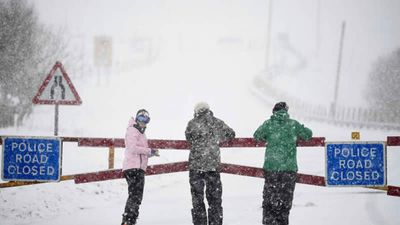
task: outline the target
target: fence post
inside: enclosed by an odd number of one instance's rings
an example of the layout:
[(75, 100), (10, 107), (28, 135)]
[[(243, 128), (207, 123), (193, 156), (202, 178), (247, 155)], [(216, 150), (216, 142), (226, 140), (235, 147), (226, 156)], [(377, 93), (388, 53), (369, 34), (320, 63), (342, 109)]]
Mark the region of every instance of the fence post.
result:
[(108, 164), (108, 169), (114, 169), (114, 160), (115, 150), (114, 146), (110, 146), (109, 149)]

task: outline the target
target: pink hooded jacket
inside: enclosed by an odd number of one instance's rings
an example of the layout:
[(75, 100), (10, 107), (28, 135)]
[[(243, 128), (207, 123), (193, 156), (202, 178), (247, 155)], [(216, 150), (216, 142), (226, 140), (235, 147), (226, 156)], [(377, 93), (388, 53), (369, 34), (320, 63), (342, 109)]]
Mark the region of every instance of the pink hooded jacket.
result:
[(128, 126), (126, 131), (125, 142), (125, 148), (123, 164), (123, 171), (134, 168), (139, 168), (146, 171), (147, 166), (149, 157), (151, 153), (151, 149), (148, 146), (148, 141), (146, 135), (141, 133), (137, 128), (133, 127), (134, 124), (136, 124), (135, 119), (132, 117), (129, 121)]

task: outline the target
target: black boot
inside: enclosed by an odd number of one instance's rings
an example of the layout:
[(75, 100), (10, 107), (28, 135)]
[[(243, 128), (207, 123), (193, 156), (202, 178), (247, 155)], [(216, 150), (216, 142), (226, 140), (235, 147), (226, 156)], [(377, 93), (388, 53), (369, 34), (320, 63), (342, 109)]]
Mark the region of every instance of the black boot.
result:
[(127, 214), (123, 214), (123, 217), (121, 225), (135, 225), (136, 223), (136, 219), (129, 218), (125, 215)]
[(218, 207), (220, 208), (210, 208), (208, 209), (208, 213), (209, 225), (222, 225), (223, 221), (223, 212), (222, 207)]
[(194, 225), (207, 225), (207, 216), (205, 212), (206, 211), (201, 211), (192, 209), (192, 220)]

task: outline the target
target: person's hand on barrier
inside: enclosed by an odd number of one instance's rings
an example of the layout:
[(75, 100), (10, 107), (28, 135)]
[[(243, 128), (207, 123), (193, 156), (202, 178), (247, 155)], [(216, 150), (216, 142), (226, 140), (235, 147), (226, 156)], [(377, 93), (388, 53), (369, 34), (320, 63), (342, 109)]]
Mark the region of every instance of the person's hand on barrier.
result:
[(150, 157), (156, 156), (159, 157), (160, 156), (159, 151), (158, 149), (151, 149), (151, 152)]

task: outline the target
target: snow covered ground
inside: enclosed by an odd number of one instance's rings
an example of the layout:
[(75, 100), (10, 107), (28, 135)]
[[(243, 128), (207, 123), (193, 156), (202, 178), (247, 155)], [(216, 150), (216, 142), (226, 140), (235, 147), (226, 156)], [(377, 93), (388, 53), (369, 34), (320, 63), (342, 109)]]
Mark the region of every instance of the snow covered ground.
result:
[[(0, 194), (1, 207), (0, 215), (1, 225), (21, 225), (26, 224), (35, 225), (100, 224), (104, 225), (113, 224), (119, 224), (127, 195), (127, 187), (125, 180), (116, 180), (83, 184), (76, 184), (72, 181), (56, 183), (1, 189)], [(359, 224), (376, 225), (385, 224), (392, 225), (399, 224), (400, 220), (397, 214), (400, 203), (399, 197), (387, 196), (385, 192), (362, 188), (329, 188), (298, 184), (295, 191), (294, 204), (290, 217), (291, 224), (326, 224), (330, 225), (343, 224), (347, 225)], [(191, 223), (190, 211), (191, 203), (187, 171), (165, 175), (146, 176), (146, 185), (143, 203), (141, 207), (139, 224), (164, 225), (186, 225)], [(224, 224), (230, 225), (241, 224), (260, 224), (263, 179), (222, 174), (223, 190)], [(76, 149), (76, 144), (66, 144), (64, 148), (63, 168), (65, 174), (107, 169), (107, 152), (100, 149)], [(298, 153), (299, 167), (299, 172), (324, 176), (324, 148), (300, 148)], [(261, 167), (263, 157), (263, 148), (256, 149), (222, 149), (222, 162)], [(308, 123), (318, 137), (325, 133), (328, 140), (349, 140), (348, 136), (352, 128), (339, 128), (325, 124)], [(400, 155), (399, 148), (390, 147), (388, 151), (388, 184), (400, 186), (400, 173), (398, 160)], [(187, 160), (187, 152), (168, 150), (163, 150), (159, 159), (152, 160), (151, 164), (166, 163)], [(361, 130), (363, 140), (384, 140), (385, 136), (391, 134), (385, 131)], [(122, 148), (117, 150), (116, 168), (120, 168)], [(154, 130), (157, 124), (152, 123), (149, 131)]]
[[(264, 69), (265, 43), (259, 41), (265, 38), (267, 3), (258, 1), (222, 1), (215, 5), (213, 1), (196, 1), (195, 8), (184, 1), (173, 0), (150, 5), (145, 1), (138, 1), (132, 6), (126, 1), (119, 1), (111, 6), (105, 1), (83, 1), (41, 1), (36, 3), (41, 11), (40, 18), (51, 24), (67, 24), (73, 32), (81, 32), (125, 35), (158, 30), (161, 37), (173, 37), (174, 43), (169, 39), (163, 39), (164, 46), (157, 60), (148, 65), (121, 69), (121, 65), (116, 65), (111, 69), (100, 78), (96, 72), (70, 76), (83, 102), (82, 106), (60, 106), (59, 136), (108, 137), (123, 138), (128, 119), (140, 108), (148, 109), (152, 119), (146, 132), (149, 139), (184, 139), (184, 131), (188, 120), (192, 118), (193, 106), (199, 101), (208, 101), (215, 115), (234, 128), (238, 137), (251, 137), (255, 129), (270, 116), (272, 105), (261, 101), (250, 91), (254, 77)], [(127, 185), (123, 179), (75, 185), (73, 181), (0, 189), (0, 225), (74, 225), (95, 224), (102, 225), (119, 224), (127, 196)], [(398, 213), (400, 198), (387, 196), (385, 192), (362, 188), (330, 188), (298, 184), (295, 191), (294, 204), (290, 217), (290, 224), (396, 225), (400, 223)], [(145, 192), (138, 225), (191, 225), (191, 201), (187, 172), (171, 174), (146, 177)], [(245, 225), (260, 224), (263, 179), (222, 174), (223, 188), (224, 225)], [(63, 157), (63, 175), (103, 170), (107, 168), (107, 148), (78, 148), (76, 143), (65, 143)], [(308, 57), (312, 66), (304, 73), (308, 81), (323, 80), (328, 84), (325, 90), (311, 82), (295, 85), (302, 77), (282, 78), (291, 84), (281, 83), (299, 96), (331, 100), (331, 84), (334, 77), (336, 58), (331, 61), (324, 57), (317, 71), (329, 71), (318, 78), (312, 78), (314, 61)], [(362, 141), (385, 141), (387, 136), (400, 134), (396, 131), (361, 129), (311, 121), (301, 121), (312, 129), (315, 137), (326, 137), (326, 141), (349, 141), (351, 131), (360, 131)], [(52, 136), (54, 123), (54, 106), (36, 105), (32, 115), (22, 127), (1, 129), (0, 135)], [(325, 167), (324, 147), (298, 148), (299, 173), (325, 176)], [(261, 167), (263, 162), (264, 149), (235, 149), (222, 149), (222, 162)], [(388, 147), (388, 185), (400, 186), (400, 147)], [(282, 20), (285, 5), (291, 1), (283, 1), (282, 5), (276, 4), (275, 29), (289, 32), (296, 30), (293, 16)], [(161, 158), (151, 159), (150, 164), (167, 163), (188, 160), (188, 151), (161, 150)], [(331, 7), (332, 11), (322, 11), (326, 30), (331, 24), (340, 25), (341, 19), (336, 18), (341, 7), (337, 1), (330, 1), (329, 5), (320, 5), (326, 10)], [(371, 35), (374, 53), (383, 53), (398, 43), (400, 39), (384, 41)], [(336, 40), (330, 42), (328, 38), (323, 40), (325, 51), (320, 52), (324, 55), (336, 55)], [(246, 44), (229, 39), (228, 46), (215, 45), (218, 35), (242, 38)], [(108, 9), (121, 11), (116, 17), (126, 19), (119, 23), (104, 19)], [(371, 53), (364, 62), (360, 74), (360, 87), (373, 57)], [(375, 2), (369, 1), (364, 14), (355, 14), (356, 21), (361, 21), (371, 12)], [(345, 71), (349, 73), (361, 65), (356, 60), (347, 60)], [(301, 49), (311, 46), (304, 35), (297, 39), (295, 45)], [(383, 28), (392, 32), (390, 37), (397, 37), (399, 31), (390, 29), (397, 24), (395, 19)], [(210, 13), (209, 19), (217, 22), (210, 27), (198, 11)], [(117, 149), (115, 167), (120, 169), (123, 149)], [(372, 28), (365, 23), (365, 29), (358, 28), (366, 34), (383, 23), (374, 22)], [(389, 18), (398, 18), (384, 4), (378, 12), (387, 12)], [(343, 89), (340, 93), (343, 99), (353, 94), (358, 88), (350, 90)], [(193, 26), (179, 35), (179, 30), (185, 28), (185, 22), (178, 18), (186, 18)], [(160, 21), (154, 18), (146, 20), (147, 26), (141, 26), (141, 17), (146, 17), (160, 15)], [(359, 54), (364, 45), (354, 45), (353, 54)], [(352, 1), (347, 5), (353, 9), (364, 1)], [(343, 82), (346, 87), (355, 83), (348, 76)], [(351, 20), (352, 11), (348, 10), (342, 13)], [(299, 23), (305, 19), (307, 13), (300, 13)], [(179, 51), (173, 48), (179, 46), (179, 37), (183, 40)], [(82, 17), (86, 13), (94, 13), (93, 17)], [(330, 36), (330, 32), (321, 32), (325, 38)], [(361, 104), (355, 96), (354, 104)], [(116, 58), (125, 56), (116, 52)], [(210, 29), (212, 35), (205, 35)], [(221, 13), (224, 9), (229, 16)], [(102, 21), (94, 26), (96, 20)], [(67, 63), (65, 69), (68, 73)]]
[[(174, 66), (169, 63), (160, 63), (159, 66), (135, 71), (139, 75), (122, 74), (106, 85), (88, 85), (83, 89), (80, 80), (75, 83), (83, 101), (82, 106), (60, 106), (60, 136), (97, 137), (123, 137), (128, 119), (141, 106), (149, 109), (152, 119), (147, 132), (148, 138), (161, 139), (184, 139), (184, 132), (187, 121), (192, 117), (193, 106), (197, 100), (204, 99), (208, 101), (217, 116), (223, 119), (235, 129), (238, 137), (250, 137), (259, 124), (270, 115), (270, 106), (266, 106), (248, 91), (247, 77), (240, 79), (240, 69), (228, 71), (232, 76), (228, 85), (224, 86), (225, 80), (214, 79), (207, 92), (187, 97), (187, 93), (198, 88), (195, 77), (186, 80), (179, 84), (175, 84), (175, 79), (164, 79), (158, 84), (153, 82), (153, 77), (164, 70), (163, 66)], [(59, 225), (76, 224), (119, 224), (127, 195), (127, 186), (124, 179), (75, 185), (73, 181), (0, 189), (0, 220), (2, 225), (40, 225), (55, 224)], [(294, 206), (290, 216), (291, 224), (366, 224), (377, 225), (383, 224), (394, 225), (400, 223), (397, 213), (400, 203), (400, 198), (387, 196), (385, 192), (361, 188), (329, 188), (298, 184), (295, 193)], [(190, 211), (191, 205), (187, 171), (176, 174), (148, 176), (146, 180), (146, 186), (139, 224), (164, 225), (186, 225), (191, 223)], [(222, 174), (224, 219), (226, 225), (245, 224), (260, 224), (263, 180), (259, 178), (243, 177), (234, 175)], [(76, 143), (65, 143), (64, 147), (63, 162), (63, 175), (102, 170), (107, 168), (107, 148), (78, 148)], [(349, 141), (351, 131), (357, 130), (361, 132), (361, 140), (370, 141), (384, 141), (388, 135), (400, 135), (395, 131), (388, 131), (357, 129), (349, 127), (339, 127), (332, 124), (302, 121), (313, 130), (315, 137), (326, 137), (327, 141)], [(23, 127), (0, 130), (0, 135), (15, 135), (52, 136), (54, 106), (35, 106), (34, 113)], [(298, 152), (299, 172), (309, 174), (324, 176), (324, 148), (319, 147), (300, 148)], [(264, 149), (235, 149), (222, 149), (222, 162), (261, 167), (263, 162)], [(400, 152), (398, 147), (388, 147), (388, 184), (400, 186), (400, 168), (399, 164)], [(160, 158), (151, 160), (151, 164), (167, 163), (187, 160), (188, 151), (162, 150)], [(121, 154), (124, 149), (117, 149), (115, 168), (121, 168)], [(225, 92), (218, 93), (221, 89)]]

